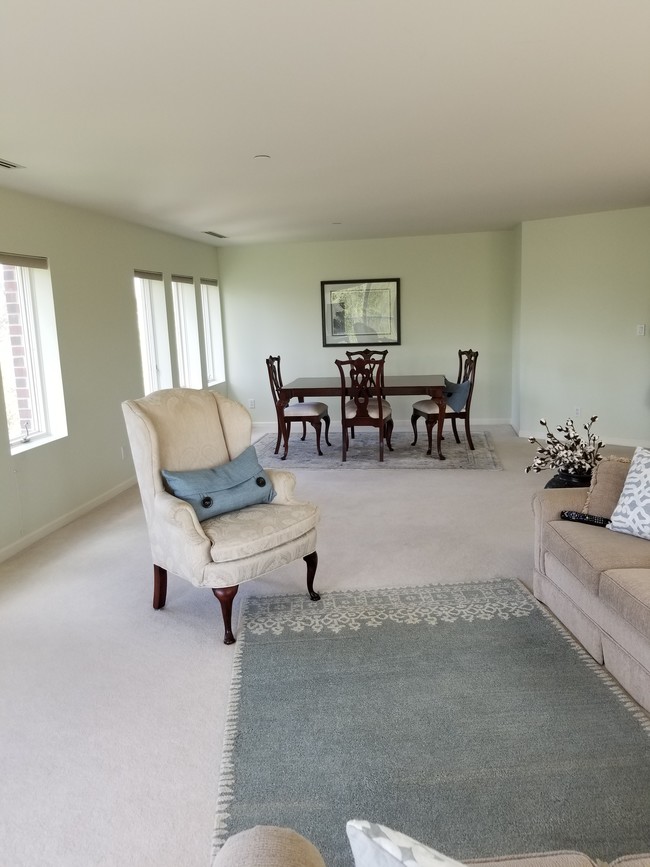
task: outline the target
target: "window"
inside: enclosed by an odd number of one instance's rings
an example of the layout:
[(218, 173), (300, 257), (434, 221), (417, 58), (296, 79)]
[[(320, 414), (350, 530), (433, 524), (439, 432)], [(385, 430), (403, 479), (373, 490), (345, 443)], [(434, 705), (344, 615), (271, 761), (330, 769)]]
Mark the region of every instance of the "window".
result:
[(137, 271), (134, 278), (144, 388), (145, 394), (164, 388), (172, 387), (172, 371), (164, 284), (161, 274)]
[(201, 293), (207, 378), (208, 385), (225, 382), (225, 369), (222, 324), (219, 285), (216, 281), (201, 280)]
[(0, 253), (0, 367), (9, 438), (12, 454), (67, 434), (67, 428), (52, 289), (47, 260), (43, 258)]
[(203, 388), (203, 378), (201, 366), (201, 359), (195, 286), (192, 277), (173, 276), (171, 281), (173, 302), (179, 383), (180, 387), (197, 388)]

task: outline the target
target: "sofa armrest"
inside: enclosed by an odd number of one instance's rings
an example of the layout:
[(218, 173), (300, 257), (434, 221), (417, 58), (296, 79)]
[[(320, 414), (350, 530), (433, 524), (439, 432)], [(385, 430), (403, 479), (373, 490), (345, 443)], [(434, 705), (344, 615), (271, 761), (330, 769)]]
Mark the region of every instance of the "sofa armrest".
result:
[(560, 520), (560, 513), (564, 510), (582, 511), (585, 505), (589, 488), (583, 487), (581, 488), (560, 488), (544, 489), (535, 493), (532, 499), (532, 507), (534, 515), (534, 557), (535, 569), (543, 574), (543, 557), (542, 542), (544, 525), (550, 522)]
[(240, 832), (229, 838), (217, 854), (211, 866), (214, 867), (280, 867), (326, 867), (321, 855), (313, 844), (301, 835), (290, 829), (271, 826), (256, 826), (250, 829)]

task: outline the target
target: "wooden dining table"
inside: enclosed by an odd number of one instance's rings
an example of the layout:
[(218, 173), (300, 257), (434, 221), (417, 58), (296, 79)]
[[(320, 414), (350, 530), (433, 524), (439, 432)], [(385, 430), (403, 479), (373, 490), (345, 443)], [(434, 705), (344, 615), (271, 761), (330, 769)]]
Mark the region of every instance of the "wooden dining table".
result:
[[(384, 377), (383, 392), (384, 396), (403, 395), (424, 395), (429, 397), (438, 405), (437, 440), (437, 452), (439, 460), (445, 460), (441, 447), (443, 427), (446, 409), (446, 399), (445, 378), (444, 374), (416, 374), (414, 375), (393, 375)], [(280, 388), (280, 400), (285, 407), (293, 397), (302, 402), (305, 398), (320, 397), (342, 397), (342, 391), (340, 377), (301, 377), (285, 384)], [(288, 434), (286, 429), (282, 432), (286, 450), (288, 443)]]

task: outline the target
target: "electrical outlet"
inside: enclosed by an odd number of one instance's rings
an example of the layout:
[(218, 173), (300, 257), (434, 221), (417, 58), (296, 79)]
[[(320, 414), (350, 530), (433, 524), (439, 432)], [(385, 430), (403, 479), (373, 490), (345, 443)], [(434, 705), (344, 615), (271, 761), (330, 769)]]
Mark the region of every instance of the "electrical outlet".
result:
[(248, 408), (251, 409), (255, 409), (255, 399), (249, 399), (248, 402)]
[(644, 324), (638, 324), (636, 328), (636, 332), (637, 336), (645, 336), (646, 332), (646, 325)]
[(581, 414), (581, 408), (578, 406), (576, 406), (574, 411), (574, 415), (576, 418), (580, 416)]
[(125, 449), (123, 445), (121, 447), (121, 456), (122, 460), (125, 460)]

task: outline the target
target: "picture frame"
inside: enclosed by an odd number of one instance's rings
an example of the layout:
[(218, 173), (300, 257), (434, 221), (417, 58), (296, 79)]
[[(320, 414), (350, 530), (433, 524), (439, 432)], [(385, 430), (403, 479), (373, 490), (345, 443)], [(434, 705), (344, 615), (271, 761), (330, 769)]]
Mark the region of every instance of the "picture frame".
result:
[(394, 345), (400, 345), (400, 278), (385, 278), (381, 279), (368, 279), (321, 281), (322, 330), (323, 346)]

